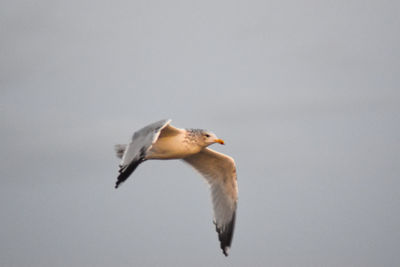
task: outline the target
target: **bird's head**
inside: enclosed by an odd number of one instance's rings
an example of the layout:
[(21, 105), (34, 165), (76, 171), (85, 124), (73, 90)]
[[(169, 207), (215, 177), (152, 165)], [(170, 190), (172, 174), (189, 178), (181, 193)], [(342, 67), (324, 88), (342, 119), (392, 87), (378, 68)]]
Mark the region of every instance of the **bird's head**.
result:
[(224, 145), (224, 141), (223, 140), (218, 138), (214, 133), (204, 130), (202, 130), (201, 135), (203, 141), (206, 146), (216, 143), (218, 143)]

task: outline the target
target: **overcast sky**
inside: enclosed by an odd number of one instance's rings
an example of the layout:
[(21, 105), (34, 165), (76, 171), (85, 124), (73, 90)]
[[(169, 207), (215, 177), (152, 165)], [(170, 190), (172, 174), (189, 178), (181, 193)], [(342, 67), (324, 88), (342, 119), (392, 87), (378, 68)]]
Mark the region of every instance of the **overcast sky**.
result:
[[(399, 1), (277, 1), (171, 1), (6, 0), (0, 2), (0, 266), (400, 266), (400, 227), (400, 6)], [(233, 246), (227, 259), (222, 255), (212, 220), (211, 203), (207, 186), (196, 172), (179, 161), (156, 161), (143, 163), (127, 182), (116, 191), (114, 187), (119, 161), (114, 155), (113, 144), (128, 142), (133, 132), (146, 124), (169, 117), (175, 127), (209, 129), (226, 141), (226, 146), (212, 147), (235, 158), (238, 170), (239, 202)]]

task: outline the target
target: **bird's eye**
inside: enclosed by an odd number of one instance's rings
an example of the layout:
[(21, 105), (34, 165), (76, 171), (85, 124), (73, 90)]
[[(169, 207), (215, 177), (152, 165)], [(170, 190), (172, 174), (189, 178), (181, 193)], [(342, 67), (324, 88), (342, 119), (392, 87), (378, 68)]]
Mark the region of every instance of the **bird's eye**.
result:
[(209, 138), (211, 136), (209, 134), (205, 134), (205, 137)]

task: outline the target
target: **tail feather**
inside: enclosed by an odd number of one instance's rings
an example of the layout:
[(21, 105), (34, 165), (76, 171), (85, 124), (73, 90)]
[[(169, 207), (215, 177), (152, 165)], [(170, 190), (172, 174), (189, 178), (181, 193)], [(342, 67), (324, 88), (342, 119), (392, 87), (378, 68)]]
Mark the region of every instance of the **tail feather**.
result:
[(122, 158), (127, 146), (126, 144), (119, 144), (115, 145), (115, 150), (117, 157), (122, 159)]

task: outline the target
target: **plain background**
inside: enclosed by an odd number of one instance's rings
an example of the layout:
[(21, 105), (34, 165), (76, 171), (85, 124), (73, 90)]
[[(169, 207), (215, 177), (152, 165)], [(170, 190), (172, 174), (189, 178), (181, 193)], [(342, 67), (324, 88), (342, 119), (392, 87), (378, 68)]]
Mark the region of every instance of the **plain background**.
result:
[[(276, 1), (104, 1), (4, 0), (0, 5), (0, 266), (400, 266), (400, 260), (400, 104), (400, 1)], [(226, 141), (226, 146), (212, 147), (235, 158), (238, 170), (239, 200), (236, 230), (229, 258), (222, 256), (213, 224), (208, 188), (199, 175), (180, 161), (147, 162), (139, 167), (130, 179), (117, 190), (113, 189), (119, 162), (113, 151), (114, 144), (128, 142), (133, 132), (149, 123), (169, 117), (178, 128), (208, 128)]]

